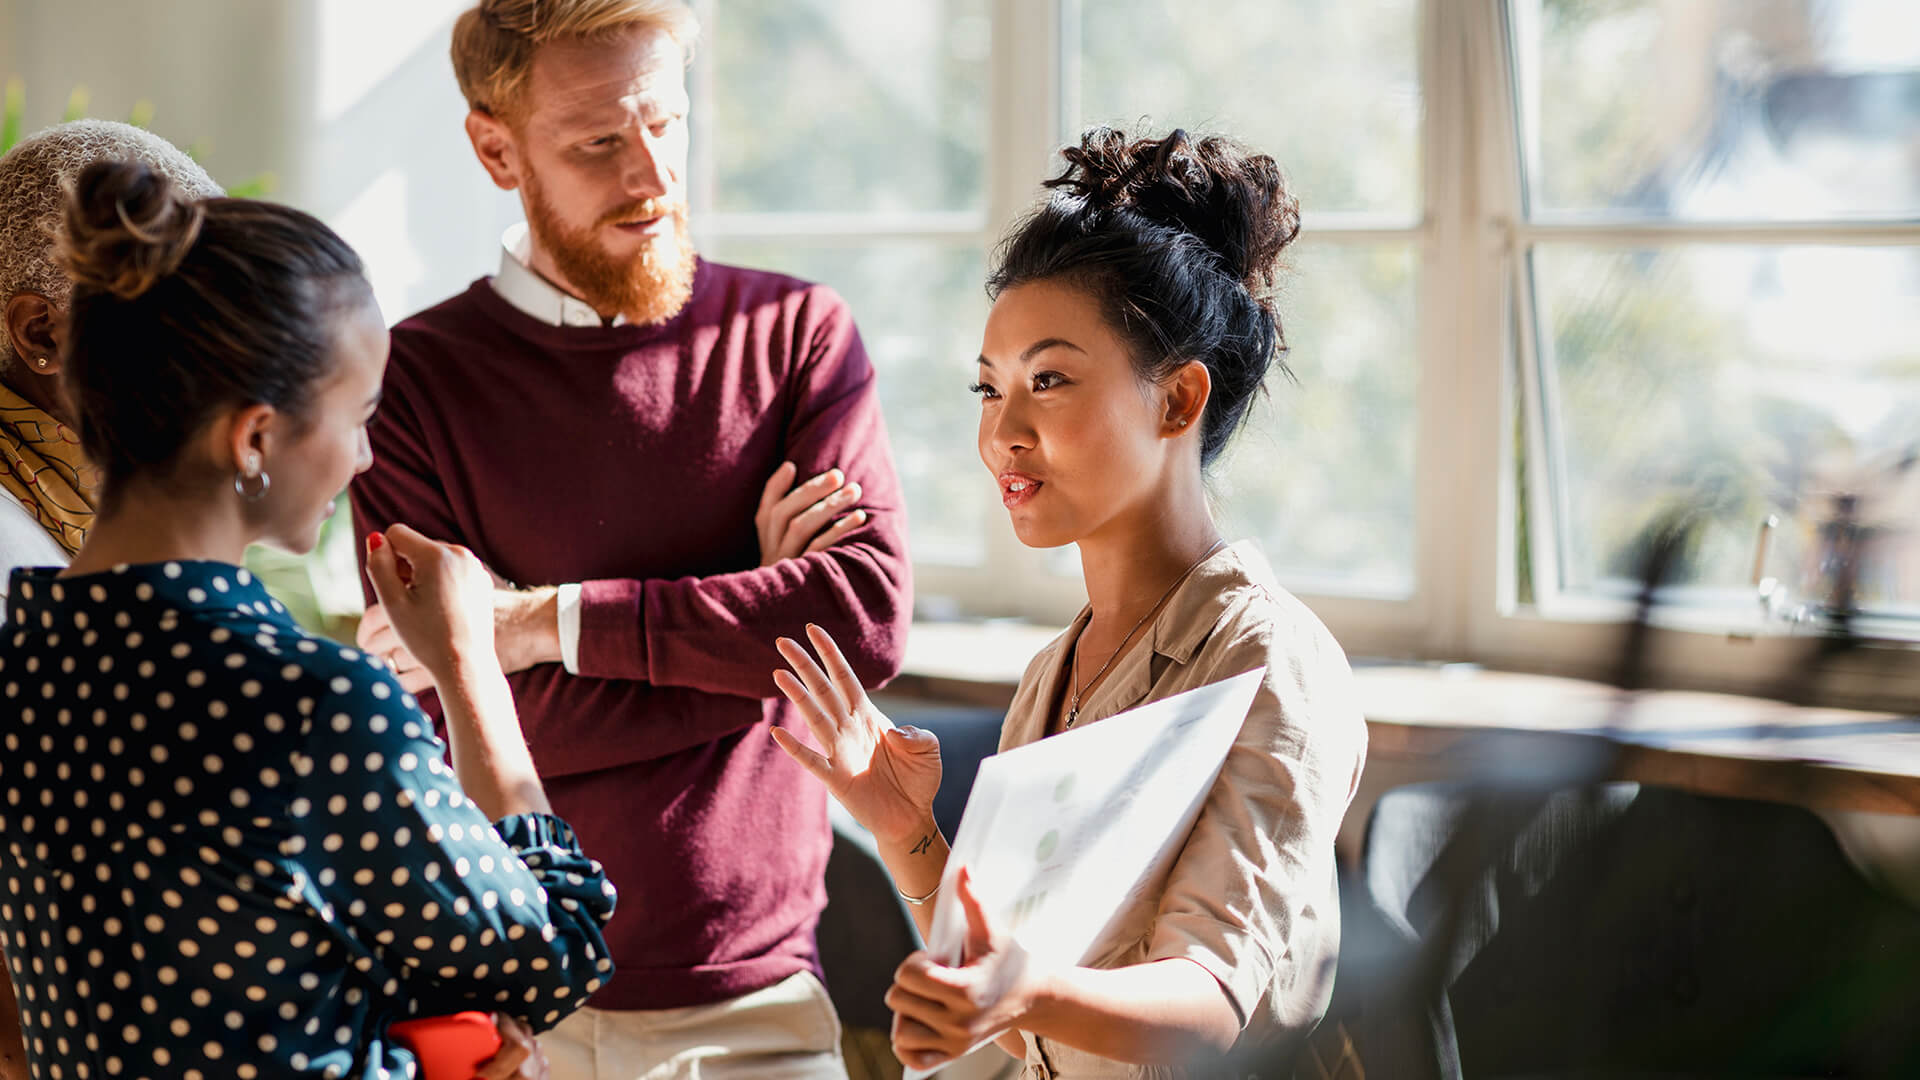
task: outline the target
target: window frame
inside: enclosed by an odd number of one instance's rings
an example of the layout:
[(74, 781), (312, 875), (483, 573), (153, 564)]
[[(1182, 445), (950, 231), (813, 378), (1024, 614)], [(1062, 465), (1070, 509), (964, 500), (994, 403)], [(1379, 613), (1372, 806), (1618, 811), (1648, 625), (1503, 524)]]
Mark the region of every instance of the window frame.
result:
[[(1509, 0), (1439, 0), (1462, 13), (1469, 54), (1477, 54), (1485, 105), (1476, 133), (1488, 150), (1478, 182), (1487, 207), (1479, 222), (1496, 236), (1504, 314), (1488, 321), (1509, 324), (1506, 341), (1481, 337), (1482, 356), (1506, 352), (1502, 432), (1511, 432), (1517, 409), (1528, 456), (1527, 491), (1516, 490), (1516, 462), (1510, 442), (1502, 453), (1498, 588), (1471, 603), (1467, 658), (1490, 666), (1600, 678), (1610, 677), (1633, 601), (1561, 591), (1559, 527), (1567, 488), (1554, 482), (1565, 456), (1553, 426), (1554, 372), (1543, 360), (1532, 269), (1534, 251), (1555, 244), (1643, 248), (1712, 244), (1910, 245), (1920, 243), (1920, 221), (1671, 221), (1618, 217), (1602, 220), (1550, 214), (1530, 215), (1525, 196), (1513, 8)], [(1649, 677), (1654, 684), (1767, 695), (1781, 690), (1781, 674), (1806, 668), (1820, 644), (1805, 630), (1762, 620), (1757, 592), (1748, 619), (1734, 607), (1659, 606), (1653, 611)], [(1889, 643), (1829, 666), (1820, 693), (1828, 700), (1875, 707), (1906, 707), (1920, 688), (1919, 651)], [(1519, 604), (1515, 519), (1521, 498), (1527, 500), (1531, 603)]]
[[(1556, 515), (1543, 511), (1565, 492), (1552, 484), (1551, 372), (1541, 367), (1530, 266), (1537, 245), (1567, 242), (1622, 246), (1709, 243), (1920, 244), (1920, 222), (1699, 222), (1529, 219), (1525, 197), (1510, 0), (1419, 0), (1417, 11), (1423, 114), (1420, 136), (1422, 205), (1415, 220), (1305, 212), (1301, 247), (1391, 242), (1412, 245), (1417, 261), (1417, 428), (1411, 478), (1416, 523), (1412, 591), (1388, 598), (1300, 581), (1297, 591), (1353, 656), (1476, 663), (1499, 668), (1595, 678), (1610, 678), (1630, 603), (1558, 592)], [(985, 212), (874, 216), (843, 214), (742, 214), (714, 212), (712, 164), (698, 150), (715, 136), (700, 123), (712, 91), (710, 69), (695, 67), (692, 190), (700, 239), (851, 244), (903, 239), (967, 245), (989, 256), (1003, 231), (1030, 208), (1074, 117), (1076, 17), (1082, 0), (992, 0)], [(1810, 640), (1786, 627), (1760, 625), (1757, 598), (1751, 622), (1679, 608), (1656, 610), (1652, 680), (1667, 685), (1762, 693), (1809, 652)], [(965, 617), (1016, 617), (1056, 626), (1069, 620), (1086, 599), (1081, 581), (1053, 570), (1048, 553), (1021, 546), (1001, 514), (992, 514), (980, 566), (915, 562), (919, 592), (960, 598)], [(1919, 651), (1907, 650), (1892, 677), (1876, 662), (1871, 677), (1837, 674), (1824, 691), (1831, 700), (1873, 704), (1920, 695)], [(1531, 567), (1529, 603), (1521, 603), (1518, 525), (1523, 502)], [(712, 27), (717, 0), (695, 0), (703, 25)], [(1530, 465), (1521, 487), (1516, 435)]]

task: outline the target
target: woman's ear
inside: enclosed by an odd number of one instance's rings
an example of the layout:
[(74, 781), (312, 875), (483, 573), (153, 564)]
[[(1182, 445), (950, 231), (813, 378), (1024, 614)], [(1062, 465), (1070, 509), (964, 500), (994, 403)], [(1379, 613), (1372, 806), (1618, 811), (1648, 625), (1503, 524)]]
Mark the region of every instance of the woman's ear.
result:
[(276, 441), (286, 418), (270, 405), (254, 404), (232, 413), (225, 436), (221, 440), (217, 456), (223, 459), (219, 463), (223, 468), (251, 478), (267, 470)]
[(1211, 375), (1205, 364), (1199, 361), (1188, 361), (1172, 373), (1163, 384), (1166, 398), (1163, 434), (1169, 437), (1176, 437), (1190, 431), (1198, 432), (1201, 428), (1205, 409), (1211, 393)]
[(4, 313), (5, 331), (8, 343), (22, 368), (34, 375), (57, 375), (62, 367), (61, 348), (64, 337), (64, 312), (54, 301), (39, 293), (22, 291), (6, 301)]

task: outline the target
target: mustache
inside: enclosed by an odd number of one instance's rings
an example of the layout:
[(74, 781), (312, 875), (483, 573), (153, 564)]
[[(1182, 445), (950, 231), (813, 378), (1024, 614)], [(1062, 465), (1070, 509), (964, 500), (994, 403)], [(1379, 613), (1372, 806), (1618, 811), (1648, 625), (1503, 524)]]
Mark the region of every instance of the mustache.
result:
[(684, 205), (681, 200), (669, 198), (651, 198), (633, 202), (602, 215), (595, 226), (613, 225), (647, 220), (664, 215), (673, 215), (679, 213)]

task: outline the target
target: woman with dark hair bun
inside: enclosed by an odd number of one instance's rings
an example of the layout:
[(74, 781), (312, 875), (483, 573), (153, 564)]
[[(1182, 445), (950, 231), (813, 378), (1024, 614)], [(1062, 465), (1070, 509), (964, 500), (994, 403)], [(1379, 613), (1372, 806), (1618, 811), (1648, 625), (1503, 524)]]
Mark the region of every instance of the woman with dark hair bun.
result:
[[(1028, 667), (1002, 728), (1003, 750), (1265, 665), (1265, 681), (1168, 877), (1130, 900), (1086, 967), (1037, 971), (981, 911), (964, 869), (957, 878), (972, 941), (965, 964), (947, 967), (919, 952), (902, 965), (890, 994), (896, 1052), (910, 1066), (932, 1066), (991, 1036), (1043, 1078), (1168, 1077), (1229, 1062), (1282, 1077), (1328, 1004), (1340, 931), (1333, 840), (1362, 773), (1366, 736), (1344, 653), (1313, 614), (1280, 587), (1254, 545), (1223, 540), (1208, 503), (1204, 471), (1231, 441), (1285, 348), (1272, 297), (1281, 253), (1299, 232), (1298, 209), (1273, 160), (1221, 137), (1138, 139), (1100, 128), (1069, 149), (1049, 198), (1011, 233), (988, 284), (994, 301), (979, 362), (980, 450), (1021, 540), (1032, 547), (1079, 546), (1090, 604)], [(795, 641), (780, 643), (792, 668), (775, 679), (807, 716), (819, 751), (777, 731), (773, 736), (874, 834), (897, 886), (926, 931), (949, 851), (930, 813), (942, 770), (934, 736), (894, 725), (876, 711), (827, 635), (808, 629), (817, 659)]]
[(370, 464), (366, 427), (378, 402), (388, 337), (356, 254), (321, 222), (292, 208), (240, 199), (193, 200), (145, 164), (106, 161), (79, 174), (57, 252), (74, 285), (62, 360), (85, 454), (103, 473), (96, 518), (70, 567), (16, 570), (9, 595), (11, 631), (0, 637), (0, 927), (36, 1076), (412, 1077), (418, 1062), (387, 1033), (394, 1020), (493, 1009), (507, 1045), (482, 1070), (488, 1077), (544, 1073), (531, 1035), (567, 1015), (612, 974), (600, 930), (613, 908), (613, 888), (547, 806), (492, 647), (491, 579), (472, 555), (399, 526), (370, 538), (369, 576), (408, 647), (434, 675), (447, 715), (452, 769), (426, 715), (377, 659), (305, 632), (239, 563), (253, 541), (310, 551), (339, 491)]

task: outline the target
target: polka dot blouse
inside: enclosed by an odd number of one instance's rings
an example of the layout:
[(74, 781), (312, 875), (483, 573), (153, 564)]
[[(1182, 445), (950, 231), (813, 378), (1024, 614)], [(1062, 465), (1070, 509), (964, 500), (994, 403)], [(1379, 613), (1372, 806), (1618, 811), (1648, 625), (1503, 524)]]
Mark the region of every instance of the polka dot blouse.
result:
[(462, 793), (426, 716), (377, 660), (301, 630), (246, 570), (218, 562), (140, 565), (61, 579), (50, 569), (16, 571), (9, 596), (11, 624), (0, 629), (0, 942), (18, 995), (30, 1064), (40, 1080), (157, 1077), (412, 1077), (413, 1056), (384, 1037), (391, 1020), (477, 1008), (511, 1013), (544, 1030), (577, 1007), (613, 972), (600, 931), (614, 906), (614, 890), (561, 819), (532, 813), (489, 822)]

